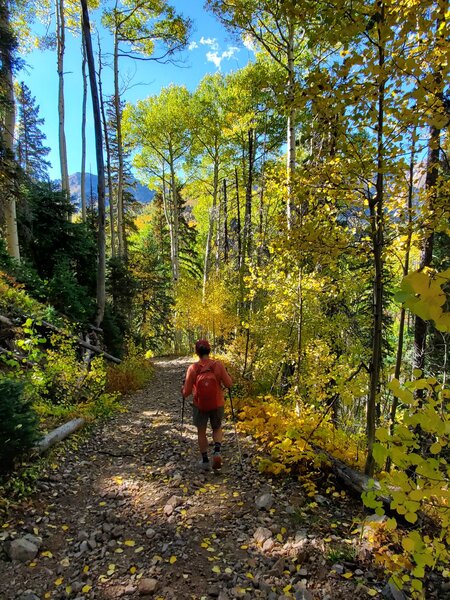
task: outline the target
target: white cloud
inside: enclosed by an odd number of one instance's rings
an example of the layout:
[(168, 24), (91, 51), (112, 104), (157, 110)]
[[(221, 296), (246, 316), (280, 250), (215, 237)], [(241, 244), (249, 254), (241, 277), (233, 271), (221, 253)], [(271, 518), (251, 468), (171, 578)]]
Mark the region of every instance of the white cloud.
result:
[(219, 50), (219, 46), (217, 42), (216, 38), (205, 38), (203, 35), (200, 40), (200, 44), (210, 46), (212, 50), (217, 52)]
[(220, 54), (216, 51), (209, 51), (205, 54), (208, 61), (214, 63), (215, 67), (220, 69), (221, 62), (225, 59), (229, 60), (234, 56), (236, 52), (239, 52), (240, 48), (232, 46), (225, 51)]
[(192, 50), (197, 48), (200, 46), (196, 43), (198, 42), (193, 41), (189, 44), (188, 49), (188, 50)]

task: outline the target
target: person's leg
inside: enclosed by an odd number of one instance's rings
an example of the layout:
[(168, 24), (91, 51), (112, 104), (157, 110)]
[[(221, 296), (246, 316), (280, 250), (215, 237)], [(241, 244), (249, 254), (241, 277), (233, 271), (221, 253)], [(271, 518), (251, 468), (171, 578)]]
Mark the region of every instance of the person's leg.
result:
[(221, 452), (221, 446), (223, 438), (222, 419), (223, 419), (224, 409), (223, 407), (219, 407), (215, 412), (211, 414), (211, 424), (213, 431), (214, 450), (213, 455), (213, 469), (220, 469), (222, 465)]
[(200, 451), (202, 454), (207, 453), (208, 445), (207, 437), (206, 432), (206, 425), (204, 426), (197, 426), (198, 443)]
[(208, 417), (207, 413), (203, 413), (195, 406), (193, 406), (193, 423), (197, 428), (197, 433), (198, 443), (199, 449), (202, 455), (202, 461), (200, 466), (205, 469), (209, 469), (209, 461), (207, 451), (208, 447), (208, 443), (206, 433), (207, 425), (208, 421)]

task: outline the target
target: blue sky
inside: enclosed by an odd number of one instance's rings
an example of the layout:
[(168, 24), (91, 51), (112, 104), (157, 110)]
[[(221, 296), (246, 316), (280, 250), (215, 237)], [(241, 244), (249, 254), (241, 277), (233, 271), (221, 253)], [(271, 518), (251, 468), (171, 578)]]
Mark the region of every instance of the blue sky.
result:
[[(120, 68), (123, 80), (128, 82), (128, 90), (123, 97), (130, 102), (158, 93), (162, 88), (171, 84), (185, 85), (193, 91), (205, 74), (220, 70), (225, 73), (242, 67), (253, 57), (253, 53), (238, 39), (232, 37), (212, 14), (203, 9), (203, 0), (172, 0), (172, 4), (182, 13), (193, 20), (193, 30), (188, 48), (180, 56), (180, 66), (158, 64), (153, 62), (135, 61), (125, 58), (121, 60)], [(58, 84), (55, 52), (36, 50), (24, 57), (26, 65), (16, 77), (27, 84), (40, 107), (40, 116), (45, 119), (44, 131), (47, 137), (47, 145), (52, 149), (49, 158), (52, 164), (50, 175), (53, 179), (60, 178), (58, 147), (58, 116), (57, 112)], [(68, 165), (70, 174), (81, 170), (81, 114), (82, 92), (80, 36), (74, 37), (69, 32), (67, 36), (65, 63), (66, 136), (68, 152)], [(96, 172), (95, 148), (90, 92), (88, 91), (87, 140), (87, 154), (86, 165), (87, 171)], [(112, 94), (112, 72), (109, 67), (103, 70), (103, 90), (105, 95)], [(102, 53), (111, 52), (111, 41), (107, 32), (101, 29)], [(99, 22), (100, 13), (97, 11), (90, 16), (93, 22)], [(93, 46), (97, 48), (96, 38)]]

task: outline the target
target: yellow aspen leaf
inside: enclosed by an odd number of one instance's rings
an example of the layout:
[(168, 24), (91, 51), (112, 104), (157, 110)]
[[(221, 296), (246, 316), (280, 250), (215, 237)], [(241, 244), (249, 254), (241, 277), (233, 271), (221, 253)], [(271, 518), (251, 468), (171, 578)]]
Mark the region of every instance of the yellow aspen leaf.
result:
[(67, 558), (62, 559), (60, 562), (61, 565), (65, 567), (69, 566), (70, 565), (70, 561), (69, 558), (65, 557)]
[(378, 591), (376, 589), (370, 588), (367, 590), (367, 594), (372, 597), (376, 596), (378, 593)]
[(212, 571), (215, 573), (220, 574), (221, 572), (221, 570), (219, 566), (216, 565), (212, 567)]
[(70, 528), (66, 525), (62, 525), (61, 528), (63, 531), (66, 531)]
[(40, 534), (39, 533), (39, 529), (38, 527), (34, 527), (33, 529), (33, 533), (36, 535)]
[(246, 573), (246, 577), (250, 579), (254, 579), (254, 577), (252, 573), (248, 572)]
[(83, 568), (83, 573), (88, 573), (90, 568), (88, 565), (85, 565)]
[(225, 569), (225, 573), (230, 574), (233, 572), (231, 568), (230, 567), (226, 567)]
[(63, 582), (63, 578), (59, 577), (61, 578), (56, 579), (54, 583), (56, 587), (57, 586), (60, 586)]
[(209, 544), (205, 542), (202, 542), (201, 545), (202, 548), (208, 548), (209, 546)]
[(145, 548), (143, 546), (139, 546), (141, 547), (136, 548), (134, 552), (137, 553), (142, 553), (140, 552), (144, 551)]
[(347, 573), (342, 574), (342, 578), (343, 577), (347, 579), (351, 579), (349, 578), (353, 577), (353, 573), (349, 572), (345, 572)]
[(82, 593), (88, 593), (92, 588), (92, 586), (87, 584), (81, 589)]
[(408, 522), (413, 523), (415, 523), (416, 522), (418, 518), (416, 513), (412, 513), (410, 512), (405, 514), (405, 518)]
[(129, 572), (132, 574), (136, 573), (137, 569), (135, 566), (131, 566), (133, 567), (130, 567)]
[(436, 442), (432, 444), (430, 448), (430, 452), (433, 454), (438, 454), (440, 451), (441, 453), (442, 448), (441, 444), (438, 442)]
[(44, 596), (45, 599), (47, 599), (51, 597), (51, 593), (50, 592), (46, 592)]
[(125, 551), (121, 548), (117, 548), (114, 550), (116, 551), (114, 552), (119, 554), (124, 552)]
[(67, 595), (70, 595), (72, 591), (72, 587), (73, 586), (70, 585), (66, 586), (65, 591)]
[(41, 552), (41, 556), (49, 558), (52, 558), (53, 556), (53, 554), (49, 551), (43, 551), (45, 552)]
[(104, 575), (100, 575), (98, 579), (98, 580), (100, 583), (104, 583), (108, 581), (108, 576)]
[(331, 542), (332, 540), (332, 538), (328, 537), (323, 540), (323, 541), (327, 543)]
[(29, 565), (29, 567), (33, 567), (32, 568), (36, 566), (37, 563), (35, 562), (31, 562)]
[(245, 550), (248, 549), (248, 545), (241, 545), (240, 548)]
[(276, 535), (276, 539), (280, 542), (282, 542), (283, 538), (281, 534), (280, 533)]
[(137, 543), (133, 540), (125, 540), (124, 542), (124, 546), (125, 545), (129, 547), (131, 547), (135, 546), (135, 543)]
[(281, 530), (281, 534), (285, 534), (287, 531), (285, 527), (282, 527)]
[(283, 592), (286, 594), (287, 593), (292, 589), (292, 585), (290, 584), (286, 585), (283, 589)]
[(169, 560), (170, 565), (171, 564), (173, 564), (177, 561), (177, 557), (173, 555), (172, 555)]

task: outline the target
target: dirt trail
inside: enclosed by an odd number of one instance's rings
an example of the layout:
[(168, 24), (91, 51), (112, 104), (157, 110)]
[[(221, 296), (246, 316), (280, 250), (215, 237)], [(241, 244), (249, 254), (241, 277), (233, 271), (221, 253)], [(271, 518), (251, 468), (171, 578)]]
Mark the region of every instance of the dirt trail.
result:
[(0, 560), (0, 596), (2, 600), (86, 599), (141, 598), (145, 596), (167, 600), (217, 598), (331, 600), (350, 599), (356, 592), (364, 599), (369, 588), (381, 589), (376, 572), (357, 558), (353, 519), (358, 506), (353, 499), (335, 497), (337, 492), (306, 498), (299, 490), (299, 483), (291, 480), (271, 481), (259, 473), (252, 460), (255, 450), (250, 439), (240, 439), (245, 463), (240, 469), (232, 422), (227, 422), (223, 449), (224, 467), (221, 474), (200, 472), (197, 465), (199, 457), (188, 404), (184, 440), (180, 436), (180, 388), (188, 360), (155, 360), (156, 374), (146, 389), (132, 395), (127, 401), (127, 410), (83, 437), (79, 447), (60, 451), (39, 484), (39, 494), (9, 516), (2, 528), (4, 543), (28, 533), (39, 536), (41, 544), (38, 555), (25, 563)]

